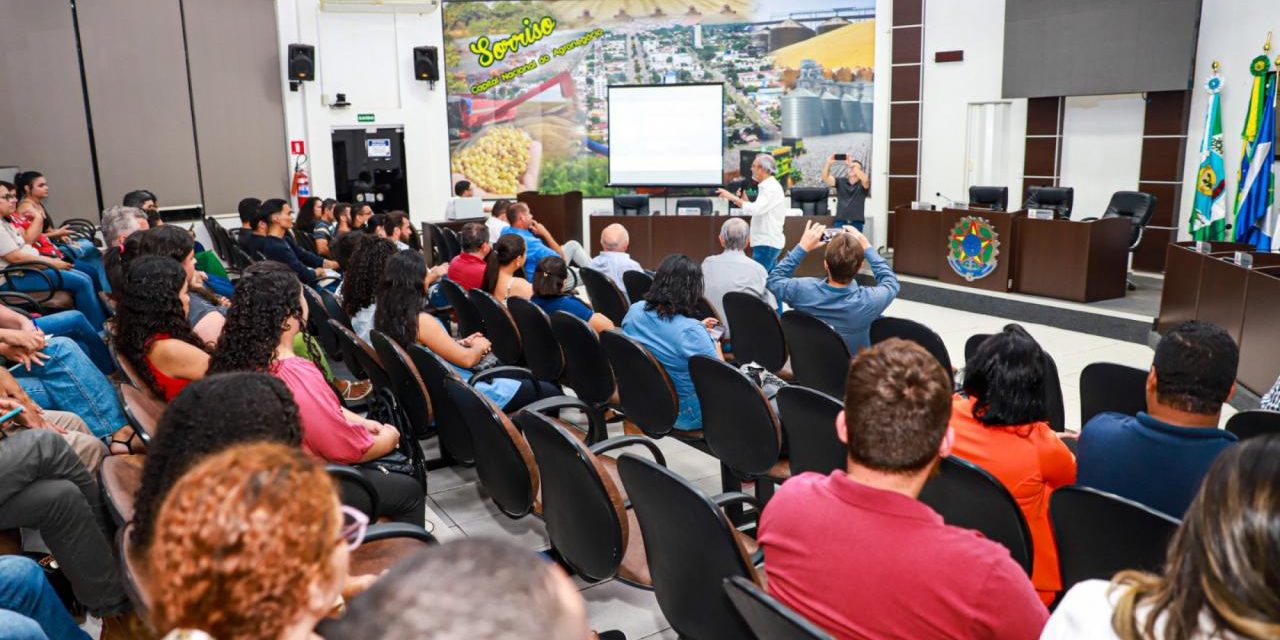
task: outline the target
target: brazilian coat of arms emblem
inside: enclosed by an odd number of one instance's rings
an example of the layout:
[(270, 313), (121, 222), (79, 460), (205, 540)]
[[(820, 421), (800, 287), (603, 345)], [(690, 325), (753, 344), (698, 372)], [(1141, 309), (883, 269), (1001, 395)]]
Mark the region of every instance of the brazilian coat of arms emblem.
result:
[(947, 262), (956, 274), (971, 282), (987, 276), (995, 270), (998, 264), (1000, 242), (998, 234), (989, 221), (984, 218), (976, 216), (967, 216), (960, 219), (949, 233)]

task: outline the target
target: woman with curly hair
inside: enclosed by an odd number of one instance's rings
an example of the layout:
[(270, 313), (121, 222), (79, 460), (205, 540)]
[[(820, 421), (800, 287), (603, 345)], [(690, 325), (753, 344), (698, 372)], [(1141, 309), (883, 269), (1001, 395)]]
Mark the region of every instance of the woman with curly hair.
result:
[(301, 448), (302, 436), (297, 407), (289, 390), (281, 381), (265, 373), (251, 372), (235, 372), (212, 375), (189, 385), (165, 410), (150, 444), (143, 468), (140, 488), (135, 498), (135, 511), (130, 536), (135, 552), (144, 551), (151, 542), (155, 515), (171, 486), (190, 468), (203, 459), (237, 444), (259, 441), (276, 442), (296, 448)]
[(208, 346), (215, 343), (223, 325), (225, 312), (221, 305), (224, 301), (220, 296), (204, 287), (207, 275), (195, 269), (195, 245), (190, 233), (175, 225), (166, 225), (133, 233), (127, 237), (118, 256), (107, 263), (107, 274), (113, 291), (118, 297), (122, 287), (122, 279), (131, 263), (144, 256), (160, 256), (169, 258), (181, 264), (186, 274), (189, 288), (188, 321), (195, 335)]
[(1093, 639), (1104, 640), (1259, 640), (1280, 638), (1280, 486), (1280, 435), (1271, 435), (1247, 440), (1224, 450), (1214, 461), (1169, 547), (1163, 573), (1155, 575), (1138, 571), (1122, 571), (1110, 581), (1086, 580), (1069, 590), (1046, 625), (1041, 640)]
[(313, 628), (339, 601), (349, 569), (350, 551), (361, 543), (368, 521), (358, 511), (340, 506), (334, 486), (322, 464), (290, 446), (260, 442), (235, 446), (200, 462), (174, 484), (158, 511), (153, 539), (145, 560), (147, 574), (155, 577), (143, 586), (152, 605), (150, 620), (158, 632), (182, 639), (186, 632), (200, 632), (218, 640), (301, 640), (314, 637)]
[(523, 238), (514, 234), (506, 234), (492, 244), (492, 248), (486, 257), (486, 265), (481, 288), (492, 295), (500, 302), (505, 303), (508, 297), (513, 296), (529, 299), (533, 296), (533, 289), (530, 283), (522, 277), (515, 274), (525, 274), (526, 246)]
[[(302, 297), (302, 284), (289, 267), (273, 262), (261, 262), (247, 268), (238, 283), (224, 330), (210, 362), (210, 372), (251, 371), (268, 372), (281, 380), (291, 392), (297, 405), (303, 434), (302, 445), (307, 452), (330, 462), (349, 464), (373, 461), (397, 450), (400, 435), (393, 426), (366, 419), (345, 408), (315, 362), (296, 355), (294, 343), (307, 321), (307, 308)], [(379, 511), (398, 521), (421, 525), (425, 522), (425, 491), (421, 484), (411, 476), (360, 466), (360, 470), (378, 490)]]
[(128, 362), (150, 390), (165, 401), (173, 400), (191, 381), (204, 377), (209, 364), (209, 355), (202, 346), (202, 341), (194, 334), (188, 321), (189, 290), (187, 276), (181, 264), (168, 257), (149, 255), (130, 262), (127, 268), (115, 319), (116, 326), (112, 341), (118, 353)]
[(565, 292), (565, 284), (569, 279), (570, 273), (566, 263), (560, 256), (546, 256), (538, 263), (532, 284), (533, 294), (531, 301), (549, 315), (557, 311), (564, 311), (586, 322), (598, 333), (614, 329), (614, 323), (602, 314), (594, 312), (589, 305), (573, 294)]
[(724, 359), (719, 344), (710, 334), (717, 323), (713, 317), (698, 321), (697, 305), (704, 292), (704, 280), (699, 264), (684, 254), (672, 254), (663, 260), (654, 276), (654, 280), (644, 300), (631, 305), (622, 325), (623, 332), (645, 346), (665, 369), (679, 397), (679, 413), (674, 428), (684, 430), (698, 430), (702, 424), (700, 404), (689, 373), (688, 362), (692, 356), (701, 354)]
[(370, 341), (369, 334), (373, 326), (373, 319), (376, 308), (375, 301), (376, 288), (381, 279), (388, 260), (398, 251), (394, 243), (386, 238), (371, 237), (360, 245), (352, 256), (348, 268), (345, 272), (342, 288), (342, 309), (351, 318), (353, 331), (365, 341)]

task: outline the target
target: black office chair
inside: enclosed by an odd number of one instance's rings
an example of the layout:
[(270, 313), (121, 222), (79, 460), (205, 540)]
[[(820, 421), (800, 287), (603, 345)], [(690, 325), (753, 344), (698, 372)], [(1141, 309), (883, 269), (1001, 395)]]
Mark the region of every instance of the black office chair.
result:
[(379, 331), (373, 330), (370, 334), (370, 340), (384, 370), (390, 379), (391, 385), (411, 433), (414, 439), (422, 440), (434, 435), (432, 428), (431, 402), (424, 382), (404, 349)]
[(1070, 187), (1032, 186), (1027, 189), (1027, 196), (1023, 208), (1037, 208), (1053, 210), (1055, 219), (1069, 219), (1073, 207), (1074, 195), (1074, 189)]
[(741, 478), (761, 479), (757, 486), (757, 496), (765, 502), (772, 493), (772, 484), (779, 484), (790, 477), (788, 461), (781, 456), (783, 439), (780, 421), (768, 399), (754, 382), (738, 369), (716, 358), (704, 355), (696, 355), (689, 359), (689, 372), (701, 407), (703, 432), (712, 454), (722, 462), (726, 469)]
[[(1127, 218), (1131, 224), (1131, 234), (1129, 246), (1129, 251), (1131, 255), (1141, 243), (1144, 231), (1155, 212), (1158, 201), (1157, 197), (1148, 193), (1132, 191), (1118, 191), (1113, 194), (1102, 217), (1103, 219), (1112, 218)], [(1129, 290), (1133, 290), (1137, 287), (1132, 279), (1127, 277), (1126, 283)], [(1092, 220), (1097, 218), (1086, 218), (1083, 220)]]
[(471, 335), (477, 332), (484, 333), (485, 327), (484, 320), (475, 304), (468, 298), (466, 292), (456, 283), (445, 277), (438, 283), (441, 291), (452, 308), (458, 324), (458, 335), (463, 337)]
[(1079, 384), (1082, 428), (1096, 415), (1103, 412), (1115, 412), (1127, 415), (1134, 415), (1147, 409), (1145, 393), (1149, 371), (1107, 362), (1098, 362), (1087, 365), (1081, 373)]
[(695, 208), (699, 210), (699, 215), (713, 215), (713, 206), (710, 198), (680, 198), (676, 200), (675, 208), (677, 214), (682, 209), (688, 209)]
[(1013, 559), (1030, 575), (1033, 563), (1033, 545), (1028, 525), (1016, 501), (1005, 487), (989, 473), (976, 465), (953, 455), (942, 460), (937, 474), (929, 480), (920, 494), (919, 499), (941, 515), (946, 523), (950, 525), (979, 531), (987, 538), (1008, 548)]
[(724, 581), (725, 590), (737, 611), (747, 623), (757, 640), (832, 640), (832, 636), (823, 631), (817, 626), (766, 593), (753, 582), (740, 576), (731, 576)]
[(523, 358), (529, 368), (538, 379), (552, 383), (558, 382), (564, 371), (565, 359), (560, 345), (553, 334), (549, 318), (541, 308), (524, 298), (510, 297), (507, 302), (507, 311), (514, 320), (519, 332), (520, 342), (523, 349)]
[(845, 384), (851, 360), (848, 348), (842, 337), (826, 323), (802, 311), (790, 310), (782, 314), (781, 325), (790, 354), (791, 368), (794, 375), (794, 383), (813, 388), (836, 398), (843, 398)]
[(980, 207), (1000, 211), (1007, 211), (1008, 195), (1009, 191), (1008, 187), (984, 186), (970, 186), (969, 191), (969, 206), (974, 207)]
[(626, 296), (617, 286), (612, 279), (601, 272), (589, 267), (581, 267), (579, 270), (591, 303), (595, 310), (611, 320), (615, 326), (621, 326), (630, 305)]
[(460, 379), (455, 370), (441, 358), (422, 345), (412, 345), (408, 351), (410, 359), (426, 387), (431, 404), (435, 428), (438, 434), (442, 451), (454, 460), (467, 465), (475, 463), (475, 448), (465, 421), (459, 409), (447, 392), (445, 385), (447, 379)]
[(1230, 418), (1226, 425), (1226, 430), (1234, 434), (1241, 440), (1275, 434), (1280, 434), (1280, 412), (1265, 410), (1252, 410), (1237, 413)]
[(643, 299), (652, 285), (653, 280), (653, 276), (645, 271), (627, 271), (623, 273), (623, 283), (626, 289), (626, 293), (631, 305)]
[[(1059, 373), (1054, 360), (1046, 350), (1045, 375), (1045, 390), (1046, 404), (1049, 414), (1049, 422), (1052, 430), (1060, 433), (1065, 431), (1065, 407)], [(966, 341), (965, 349), (966, 361), (971, 361), (981, 345), (992, 334), (975, 334)]]
[(754, 552), (722, 510), (727, 505), (746, 503), (760, 508), (755, 498), (741, 493), (724, 494), (711, 498), (675, 473), (651, 461), (628, 453), (620, 456), (618, 470), (639, 522), (656, 597), (662, 613), (680, 637), (701, 640), (738, 639), (751, 636), (751, 631), (737, 614), (723, 588), (723, 579), (738, 576), (758, 585), (759, 579), (751, 558)]
[(1068, 486), (1055, 490), (1050, 499), (1050, 517), (1058, 550), (1059, 565), (1064, 592), (1079, 582), (1090, 579), (1108, 580), (1117, 572), (1130, 569), (1159, 573), (1165, 561), (1168, 544), (1180, 524), (1179, 520), (1133, 501), (1088, 487)]
[(447, 251), (448, 258), (445, 262), (450, 261), (461, 253), (460, 241), (458, 237), (457, 232), (450, 228), (446, 227), (440, 227), (441, 235)]
[(485, 327), (485, 337), (490, 341), (492, 352), (503, 365), (519, 365), (523, 363), (523, 349), (520, 332), (517, 328), (514, 320), (508, 310), (491, 295), (478, 288), (468, 291), (468, 298), (478, 311)]
[(564, 311), (557, 311), (551, 315), (551, 330), (564, 356), (563, 380), (585, 404), (603, 420), (608, 409), (617, 409), (612, 404), (616, 391), (615, 378), (607, 355), (595, 331), (584, 321)]
[(517, 430), (504, 413), (477, 390), (456, 378), (445, 378), (444, 383), (446, 391), (455, 404), (467, 427), (475, 450), (475, 464), (480, 485), (504, 515), (517, 519), (534, 512), (536, 499), (539, 493), (539, 476), (533, 453), (523, 435)]
[(797, 385), (790, 385), (779, 390), (775, 398), (782, 427), (788, 446), (788, 458), (792, 475), (813, 471), (826, 475), (835, 470), (846, 469), (847, 446), (838, 439), (834, 420), (843, 407), (840, 400), (818, 391)]
[(613, 207), (614, 215), (621, 216), (645, 216), (650, 215), (650, 199), (648, 195), (629, 194), (627, 195), (617, 195), (613, 196)]
[(947, 374), (949, 379), (954, 383), (954, 373), (951, 361), (945, 344), (938, 334), (928, 327), (918, 322), (904, 318), (888, 317), (880, 317), (873, 321), (869, 331), (870, 341), (873, 345), (890, 338), (899, 338), (912, 341), (925, 348), (939, 363)]
[[(733, 343), (733, 354), (736, 362), (746, 363), (754, 362), (777, 374), (785, 369), (789, 357), (786, 340), (776, 309), (753, 295), (742, 292), (729, 292), (724, 295), (722, 304)], [(784, 379), (792, 377), (790, 371), (785, 371)]]
[(644, 347), (632, 338), (615, 329), (600, 334), (600, 342), (614, 373), (621, 406), (627, 418), (651, 438), (659, 438), (669, 435), (690, 439), (702, 439), (702, 431), (673, 431), (679, 410), (678, 397), (664, 368)]
[(829, 187), (792, 187), (790, 197), (790, 207), (800, 209), (804, 215), (824, 216), (829, 215)]

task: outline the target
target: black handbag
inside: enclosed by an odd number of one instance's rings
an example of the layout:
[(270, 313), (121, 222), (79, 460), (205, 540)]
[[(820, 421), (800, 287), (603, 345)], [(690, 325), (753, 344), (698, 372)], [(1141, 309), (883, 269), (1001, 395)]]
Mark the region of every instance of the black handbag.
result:
[(378, 459), (357, 463), (356, 467), (378, 471), (384, 474), (398, 473), (418, 479), (414, 464), (402, 451), (396, 450)]

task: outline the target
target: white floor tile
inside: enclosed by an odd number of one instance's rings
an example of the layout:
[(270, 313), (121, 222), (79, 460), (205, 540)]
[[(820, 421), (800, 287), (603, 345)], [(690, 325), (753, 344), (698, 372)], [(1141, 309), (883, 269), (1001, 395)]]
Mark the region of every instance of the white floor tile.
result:
[(611, 580), (590, 587), (582, 591), (587, 607), (588, 618), (591, 628), (598, 630), (620, 630), (629, 638), (644, 638), (668, 629), (669, 625), (660, 611), (654, 593), (624, 584), (615, 580)]
[(431, 502), (439, 507), (438, 512), (447, 517), (452, 523), (461, 525), (471, 521), (502, 513), (488, 496), (484, 494), (478, 483), (474, 483), (430, 495)]
[(459, 529), (468, 537), (480, 537), (500, 540), (524, 548), (540, 552), (551, 547), (544, 522), (532, 515), (516, 520), (500, 515), (495, 516), (484, 518), (460, 524)]
[(431, 470), (428, 475), (428, 495), (432, 495), (460, 487), (478, 481), (477, 473), (475, 468), (459, 465), (451, 467)]

